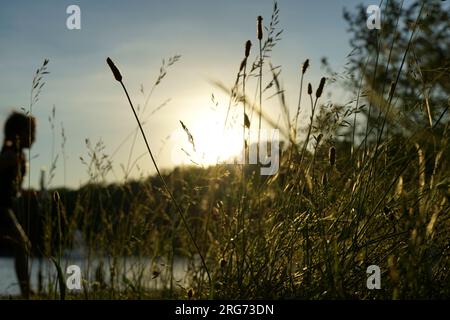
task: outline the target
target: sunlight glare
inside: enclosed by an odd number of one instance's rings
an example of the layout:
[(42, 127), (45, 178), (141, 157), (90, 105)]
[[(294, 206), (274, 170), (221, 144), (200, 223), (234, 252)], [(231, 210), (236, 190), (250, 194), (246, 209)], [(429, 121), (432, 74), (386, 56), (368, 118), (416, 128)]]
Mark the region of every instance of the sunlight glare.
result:
[(189, 141), (188, 136), (182, 128), (176, 130), (171, 137), (173, 143), (172, 156), (173, 165), (190, 164), (195, 164), (203, 166), (213, 165), (219, 163), (233, 163), (233, 159), (240, 156), (242, 148), (242, 130), (230, 129), (223, 130), (223, 124), (219, 121), (215, 122), (210, 119), (204, 118), (193, 124), (185, 123), (194, 139), (195, 151), (192, 145)]

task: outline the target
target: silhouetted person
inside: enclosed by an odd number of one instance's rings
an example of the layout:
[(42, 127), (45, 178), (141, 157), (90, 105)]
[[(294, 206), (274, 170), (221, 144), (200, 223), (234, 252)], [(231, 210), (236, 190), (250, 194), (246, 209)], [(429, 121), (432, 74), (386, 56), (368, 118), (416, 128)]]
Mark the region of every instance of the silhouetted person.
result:
[(23, 178), (26, 173), (26, 160), (23, 149), (30, 148), (35, 139), (35, 118), (18, 112), (13, 112), (6, 121), (4, 128), (4, 140), (0, 155), (0, 241), (4, 244), (13, 249), (15, 258), (15, 268), (21, 291), (23, 297), (29, 298), (30, 292), (30, 284), (28, 270), (28, 263), (27, 256), (31, 248), (31, 244), (21, 225), (18, 221), (14, 212), (15, 204), (18, 195), (21, 189)]

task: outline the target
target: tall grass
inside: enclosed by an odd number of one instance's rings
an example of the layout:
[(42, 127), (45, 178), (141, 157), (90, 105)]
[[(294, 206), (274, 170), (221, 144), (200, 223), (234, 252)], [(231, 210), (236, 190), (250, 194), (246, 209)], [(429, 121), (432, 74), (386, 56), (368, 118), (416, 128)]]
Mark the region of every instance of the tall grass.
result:
[(153, 164), (156, 170), (158, 175), (162, 182), (166, 192), (168, 193), (174, 204), (182, 220), (197, 251), (199, 255), (208, 277), (211, 283), (211, 278), (209, 273), (208, 268), (204, 259), (201, 251), (195, 239), (185, 218), (182, 210), (176, 199), (174, 197), (161, 173), (148, 143), (147, 138), (143, 129), (140, 121), (129, 95), (127, 90), (122, 80), (122, 76), (120, 72), (114, 64), (110, 58), (107, 58), (107, 62), (112, 71), (115, 78), (121, 85), (125, 93), (138, 125), (140, 130), (149, 154), (151, 158)]
[[(75, 229), (81, 229), (89, 249), (89, 259), (106, 256), (108, 277), (101, 276), (101, 270), (91, 264), (85, 271), (85, 288), (81, 295), (68, 296), (75, 298), (218, 298), (387, 299), (410, 298), (446, 298), (450, 296), (449, 275), (450, 199), (449, 162), (445, 155), (450, 153), (448, 117), (443, 114), (425, 128), (416, 125), (409, 136), (396, 133), (384, 134), (390, 119), (398, 106), (393, 103), (415, 30), (411, 32), (410, 42), (394, 75), (394, 82), (374, 85), (361, 65), (360, 86), (351, 102), (345, 105), (335, 105), (323, 99), (329, 82), (323, 76), (314, 93), (311, 83), (304, 89), (310, 58), (302, 65), (299, 100), (292, 119), (278, 78), (281, 74), (271, 67), (272, 77), (265, 86), (262, 68), (270, 65), (269, 53), (281, 33), (275, 30), (279, 8), (275, 5), (268, 31), (273, 37), (263, 42), (261, 19), (257, 20), (258, 55), (247, 76), (248, 46), (235, 83), (231, 89), (219, 86), (230, 94), (229, 112), (233, 98), (242, 102), (244, 155), (248, 140), (244, 130), (252, 125), (250, 113), (256, 112), (260, 131), (262, 120), (281, 131), (286, 140), (280, 156), (280, 171), (272, 177), (261, 177), (256, 166), (238, 166), (218, 164), (211, 168), (177, 168), (169, 173), (160, 172), (146, 139), (145, 133), (118, 70), (109, 59), (108, 64), (124, 90), (157, 171), (156, 177), (109, 186), (102, 184), (112, 165), (103, 144), (87, 141), (88, 157), (83, 159), (90, 176), (90, 183), (76, 192), (64, 191), (69, 226), (63, 231), (63, 244), (68, 245)], [(288, 120), (280, 126), (262, 111), (264, 95), (280, 95), (280, 113)], [(382, 269), (382, 290), (367, 290), (367, 267), (376, 264)], [(380, 122), (364, 124), (359, 116), (364, 103), (369, 103), (371, 111), (378, 107)], [(186, 284), (174, 278), (174, 259), (184, 257), (187, 263)], [(309, 96), (310, 113), (305, 111), (303, 95)], [(248, 96), (248, 89), (254, 87), (256, 91), (254, 102)], [(124, 257), (136, 257), (136, 264), (132, 268)], [(150, 291), (151, 284), (159, 284), (160, 291)], [(168, 256), (169, 266), (159, 258)], [(358, 140), (356, 131), (364, 133)], [(92, 281), (91, 273), (98, 274)], [(416, 22), (421, 20), (421, 10)]]

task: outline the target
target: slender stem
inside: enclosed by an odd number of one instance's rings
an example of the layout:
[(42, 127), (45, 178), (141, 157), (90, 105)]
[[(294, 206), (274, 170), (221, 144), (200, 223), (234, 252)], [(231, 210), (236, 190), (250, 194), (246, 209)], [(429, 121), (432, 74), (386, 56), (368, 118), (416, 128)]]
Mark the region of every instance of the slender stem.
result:
[(210, 274), (204, 258), (201, 252), (189, 227), (185, 217), (180, 206), (174, 197), (161, 173), (151, 150), (144, 131), (131, 100), (126, 88), (122, 81), (119, 82), (122, 86), (137, 122), (145, 143), (150, 156), (154, 166), (157, 172), (158, 177), (160, 178), (163, 184), (164, 188), (169, 195), (177, 210), (188, 233), (200, 257), (203, 267), (204, 267), (208, 277), (210, 286), (211, 286), (212, 282)]
[(302, 95), (302, 91), (304, 74), (302, 71), (300, 83), (299, 98), (298, 102), (297, 111), (295, 119), (294, 136), (294, 141), (296, 141), (297, 137), (298, 122), (299, 112), (300, 114)]
[(242, 202), (240, 210), (240, 228), (239, 233), (242, 229), (242, 243), (241, 264), (239, 270), (239, 285), (241, 285), (244, 265), (245, 259), (246, 246), (245, 227), (245, 196), (246, 192), (245, 177), (245, 170), (246, 156), (247, 150), (245, 141), (246, 115), (246, 97), (245, 93), (246, 71), (246, 61), (244, 66), (243, 75), (243, 83), (242, 85), (243, 95), (243, 152), (242, 175), (241, 180), (242, 178), (242, 191), (241, 202)]
[(318, 100), (318, 98), (316, 98), (314, 103), (313, 105), (313, 100), (311, 95), (310, 94), (311, 104), (311, 122), (309, 126), (307, 135), (303, 146), (301, 155), (300, 159), (299, 168), (304, 156), (304, 154), (306, 151), (311, 133), (314, 119), (315, 111)]
[(303, 85), (304, 73), (302, 72), (300, 81), (299, 98), (298, 103), (297, 110), (294, 122), (294, 130), (292, 139), (293, 137), (292, 145), (290, 149), (288, 161), (288, 171), (290, 170), (292, 161), (292, 157), (294, 148), (297, 154), (297, 141), (298, 123), (298, 119), (301, 107), (302, 91)]
[(260, 38), (259, 40), (260, 62), (259, 69), (259, 103), (260, 111), (259, 115), (258, 134), (258, 154), (257, 156), (259, 157), (260, 136), (261, 128), (262, 108), (262, 70), (263, 66), (262, 47), (262, 42)]
[(245, 92), (246, 86), (245, 87), (246, 75), (246, 62), (244, 67), (243, 74), (243, 82), (242, 86), (243, 92), (243, 152), (244, 162), (245, 164), (246, 150), (245, 136), (246, 120), (246, 96)]
[[(134, 133), (133, 140), (129, 154), (125, 175), (125, 179), (127, 179), (130, 174), (132, 169), (131, 164), (131, 159), (133, 154), (136, 141), (138, 132), (139, 132), (138, 128), (136, 128)], [(140, 114), (143, 115), (148, 105), (148, 103), (156, 87), (156, 83), (155, 85), (154, 83), (149, 93), (146, 98), (144, 105)]]

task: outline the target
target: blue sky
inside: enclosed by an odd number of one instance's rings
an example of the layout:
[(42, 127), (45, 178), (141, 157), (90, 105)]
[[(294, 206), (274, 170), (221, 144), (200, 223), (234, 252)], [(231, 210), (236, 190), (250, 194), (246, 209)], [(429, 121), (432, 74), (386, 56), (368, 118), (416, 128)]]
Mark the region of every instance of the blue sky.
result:
[[(32, 185), (37, 186), (40, 168), (51, 166), (52, 132), (48, 121), (52, 108), (56, 106), (55, 154), (60, 152), (60, 123), (64, 126), (67, 138), (66, 149), (66, 186), (78, 187), (89, 179), (80, 157), (88, 158), (84, 139), (88, 138), (94, 143), (100, 139), (105, 143), (105, 153), (111, 155), (123, 140), (135, 127), (135, 121), (119, 85), (114, 80), (104, 60), (110, 55), (122, 71), (125, 82), (136, 105), (143, 103), (144, 98), (139, 89), (142, 83), (147, 93), (157, 76), (162, 59), (177, 54), (182, 55), (180, 61), (170, 68), (166, 77), (156, 89), (149, 103), (149, 111), (169, 98), (169, 103), (149, 119), (146, 129), (152, 147), (162, 168), (170, 168), (177, 163), (173, 154), (181, 149), (182, 143), (171, 138), (163, 147), (161, 140), (180, 129), (180, 119), (192, 130), (198, 142), (210, 146), (224, 116), (228, 100), (209, 80), (213, 79), (232, 84), (242, 57), (245, 40), (251, 39), (255, 47), (256, 16), (262, 15), (265, 22), (269, 21), (273, 5), (273, 0), (215, 1), (198, 0), (124, 1), (2, 1), (0, 13), (0, 124), (4, 122), (11, 110), (28, 106), (33, 73), (46, 57), (50, 59), (48, 75), (38, 103), (32, 109), (38, 120), (38, 133), (36, 142), (32, 149), (31, 175)], [(282, 0), (278, 3), (280, 8), (280, 27), (284, 29), (283, 38), (273, 52), (272, 63), (283, 67), (282, 77), (289, 104), (294, 108), (297, 100), (300, 64), (307, 58), (312, 59), (308, 81), (317, 84), (323, 72), (320, 68), (320, 58), (326, 55), (335, 69), (341, 69), (350, 50), (346, 24), (342, 17), (343, 7), (353, 8), (360, 3), (368, 5), (379, 1), (344, 0), (296, 1)], [(113, 156), (114, 173), (108, 176), (108, 181), (119, 180), (124, 177), (119, 165), (127, 163), (132, 140), (128, 140)], [(81, 8), (81, 30), (67, 30), (66, 25), (66, 8), (73, 3)], [(62, 157), (60, 155), (52, 186), (64, 185)], [(142, 175), (154, 172), (148, 157), (144, 156), (138, 162)], [(142, 141), (138, 136), (133, 160), (145, 151)], [(211, 94), (215, 95), (220, 105), (212, 109)], [(275, 106), (270, 112), (275, 120), (279, 111)], [(136, 168), (131, 176), (136, 177), (140, 173)]]

